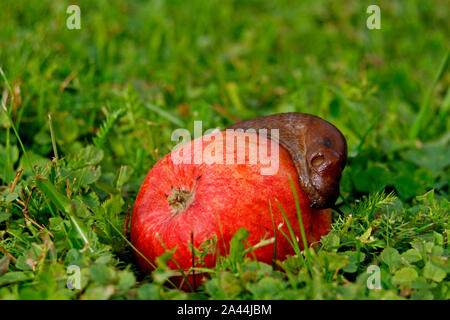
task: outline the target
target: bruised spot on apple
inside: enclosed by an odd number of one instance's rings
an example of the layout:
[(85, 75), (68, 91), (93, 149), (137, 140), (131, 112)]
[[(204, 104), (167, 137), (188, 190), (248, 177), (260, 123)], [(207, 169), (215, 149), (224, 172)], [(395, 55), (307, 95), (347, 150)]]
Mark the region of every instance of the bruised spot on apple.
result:
[[(289, 153), (275, 142), (265, 137), (242, 132), (234, 132), (230, 135), (234, 139), (245, 135), (248, 139), (255, 135), (257, 139), (250, 139), (244, 144), (238, 144), (232, 149), (216, 154), (223, 158), (223, 164), (205, 162), (198, 164), (175, 163), (170, 153), (161, 159), (149, 172), (143, 183), (134, 206), (131, 223), (131, 242), (152, 263), (168, 249), (176, 248), (173, 257), (185, 272), (194, 265), (189, 244), (192, 240), (197, 248), (206, 240), (217, 237), (217, 245), (215, 254), (210, 254), (203, 260), (207, 267), (214, 267), (217, 255), (224, 255), (228, 252), (230, 241), (237, 230), (245, 227), (250, 233), (246, 243), (251, 246), (258, 244), (263, 239), (274, 238), (274, 228), (269, 206), (271, 200), (273, 217), (276, 227), (289, 234), (288, 228), (282, 213), (277, 204), (277, 200), (284, 210), (290, 223), (302, 246), (301, 235), (293, 192), (289, 181), (291, 177), (298, 195), (304, 227), (308, 244), (319, 241), (321, 237), (329, 232), (331, 225), (330, 209), (320, 210), (310, 208), (310, 201), (300, 185), (297, 170)], [(259, 161), (251, 163), (249, 158), (253, 147), (267, 147), (269, 154), (278, 151), (278, 171), (271, 175), (261, 175), (261, 168), (268, 165)], [(220, 132), (212, 139), (204, 136), (179, 147), (183, 150), (191, 150), (198, 139), (203, 139), (202, 150), (222, 150), (224, 141), (229, 138), (224, 132)], [(277, 229), (277, 242), (276, 259), (283, 260), (290, 254), (294, 254), (294, 250), (282, 234)], [(274, 243), (255, 249), (253, 253), (259, 261), (271, 264), (274, 252)], [(152, 267), (137, 253), (137, 258), (142, 270), (147, 273), (152, 271)], [(245, 163), (225, 163), (226, 156), (237, 159), (239, 154), (245, 154)], [(178, 269), (172, 260), (168, 265), (174, 269)]]

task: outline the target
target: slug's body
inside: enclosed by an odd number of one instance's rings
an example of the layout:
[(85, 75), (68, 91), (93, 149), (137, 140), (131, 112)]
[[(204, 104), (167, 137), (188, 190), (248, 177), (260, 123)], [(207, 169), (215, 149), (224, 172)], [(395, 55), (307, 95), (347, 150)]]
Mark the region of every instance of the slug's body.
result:
[(342, 172), (346, 164), (347, 158), (347, 144), (344, 136), (337, 128), (330, 123), (316, 116), (302, 113), (283, 113), (257, 118), (237, 123), (227, 129), (241, 129), (246, 130), (253, 129), (257, 131), (265, 128), (270, 138), (270, 129), (279, 129), (278, 143), (289, 152), (295, 165), (303, 191), (307, 194), (312, 208), (319, 209), (330, 208), (335, 202), (339, 195), (339, 184)]

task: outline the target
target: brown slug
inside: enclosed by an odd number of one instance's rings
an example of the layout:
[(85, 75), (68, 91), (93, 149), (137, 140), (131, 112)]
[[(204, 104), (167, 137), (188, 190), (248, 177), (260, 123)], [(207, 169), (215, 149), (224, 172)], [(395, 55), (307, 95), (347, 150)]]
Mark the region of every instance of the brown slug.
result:
[(302, 113), (285, 113), (261, 117), (237, 123), (226, 129), (232, 129), (255, 130), (266, 129), (269, 137), (271, 129), (279, 129), (279, 144), (288, 151), (291, 156), (298, 173), (301, 186), (311, 202), (311, 208), (324, 209), (333, 206), (339, 195), (339, 184), (342, 172), (346, 164), (347, 158), (347, 145), (345, 137), (334, 125), (314, 115)]

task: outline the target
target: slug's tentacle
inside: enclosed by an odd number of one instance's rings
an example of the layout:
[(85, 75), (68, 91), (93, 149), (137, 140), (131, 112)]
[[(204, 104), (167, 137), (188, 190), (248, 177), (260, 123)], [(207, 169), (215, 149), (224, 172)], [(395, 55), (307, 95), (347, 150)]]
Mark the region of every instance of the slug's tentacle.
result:
[[(267, 136), (277, 142), (289, 152), (297, 170), (303, 191), (308, 195), (312, 208), (319, 209), (330, 208), (335, 202), (339, 194), (339, 182), (347, 160), (347, 144), (344, 136), (334, 125), (314, 115), (301, 113), (283, 113), (257, 118), (237, 123), (226, 129), (256, 130), (256, 134), (262, 129), (267, 129)], [(278, 140), (272, 138), (270, 134), (272, 129), (278, 129), (279, 135)]]

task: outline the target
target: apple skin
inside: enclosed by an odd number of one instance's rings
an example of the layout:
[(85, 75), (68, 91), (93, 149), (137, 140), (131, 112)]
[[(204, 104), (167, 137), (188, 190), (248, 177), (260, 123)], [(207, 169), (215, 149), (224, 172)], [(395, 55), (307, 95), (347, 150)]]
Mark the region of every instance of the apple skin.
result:
[[(261, 163), (248, 164), (248, 149), (252, 142), (233, 148), (234, 156), (239, 152), (246, 152), (246, 164), (175, 164), (170, 154), (161, 159), (150, 171), (144, 181), (135, 202), (131, 222), (131, 242), (148, 260), (155, 264), (156, 258), (165, 252), (165, 248), (170, 249), (177, 247), (173, 257), (185, 272), (192, 267), (193, 261), (189, 244), (193, 237), (195, 247), (199, 247), (204, 241), (217, 235), (216, 255), (210, 254), (203, 260), (206, 267), (214, 267), (217, 255), (224, 255), (228, 252), (230, 241), (237, 230), (245, 227), (250, 233), (245, 245), (255, 245), (263, 239), (274, 237), (274, 228), (269, 206), (271, 200), (273, 217), (276, 228), (281, 228), (285, 234), (289, 235), (289, 230), (276, 201), (281, 204), (293, 229), (299, 240), (299, 245), (303, 248), (294, 197), (289, 180), (290, 175), (298, 194), (303, 222), (308, 244), (319, 241), (321, 236), (329, 232), (331, 224), (330, 210), (316, 210), (309, 207), (310, 203), (305, 193), (301, 190), (298, 180), (298, 175), (293, 162), (288, 152), (273, 141), (258, 135), (258, 145), (269, 145), (269, 151), (279, 147), (279, 169), (275, 175), (261, 175)], [(168, 199), (173, 193), (172, 187), (179, 190), (188, 190), (192, 196), (190, 204), (180, 212), (174, 213)], [(288, 255), (294, 254), (294, 250), (278, 229), (276, 259), (283, 260)], [(248, 256), (255, 257), (260, 261), (271, 264), (273, 259), (274, 243), (256, 249)], [(203, 150), (211, 144), (218, 148), (223, 146), (222, 140), (213, 138), (208, 141), (204, 136), (181, 146), (185, 150), (190, 143), (190, 150), (194, 151), (194, 143), (199, 139), (203, 139)], [(136, 255), (143, 273), (149, 273), (154, 269), (137, 253)], [(169, 266), (176, 271), (177, 267), (173, 261), (169, 261)], [(237, 137), (245, 133), (234, 132)], [(225, 140), (225, 134), (220, 132), (221, 137)]]

